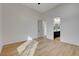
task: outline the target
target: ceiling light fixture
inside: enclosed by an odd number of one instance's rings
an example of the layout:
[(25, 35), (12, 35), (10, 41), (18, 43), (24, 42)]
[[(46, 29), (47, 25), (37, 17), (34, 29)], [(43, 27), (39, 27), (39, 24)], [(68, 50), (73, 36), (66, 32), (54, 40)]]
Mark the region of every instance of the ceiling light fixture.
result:
[(37, 4), (40, 5), (40, 3)]

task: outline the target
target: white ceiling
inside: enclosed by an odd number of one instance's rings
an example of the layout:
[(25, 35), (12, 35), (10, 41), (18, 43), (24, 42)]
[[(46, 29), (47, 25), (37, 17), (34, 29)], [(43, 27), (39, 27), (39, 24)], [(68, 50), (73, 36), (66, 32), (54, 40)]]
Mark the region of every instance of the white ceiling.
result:
[(37, 11), (42, 13), (47, 11), (52, 8), (56, 7), (56, 6), (60, 4), (58, 3), (41, 3), (39, 6), (38, 3), (24, 3), (21, 5), (24, 5)]

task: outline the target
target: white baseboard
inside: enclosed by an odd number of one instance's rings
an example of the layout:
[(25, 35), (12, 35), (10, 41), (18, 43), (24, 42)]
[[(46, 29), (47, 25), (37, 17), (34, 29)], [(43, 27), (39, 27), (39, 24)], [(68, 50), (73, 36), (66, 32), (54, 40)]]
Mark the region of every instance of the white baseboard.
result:
[(75, 43), (66, 41), (61, 40), (61, 42), (67, 43), (73, 45), (79, 46), (79, 43)]

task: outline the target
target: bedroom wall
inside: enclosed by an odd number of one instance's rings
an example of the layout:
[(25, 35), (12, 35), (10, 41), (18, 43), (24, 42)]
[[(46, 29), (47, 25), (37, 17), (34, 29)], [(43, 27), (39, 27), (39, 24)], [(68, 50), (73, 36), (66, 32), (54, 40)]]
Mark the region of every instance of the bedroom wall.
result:
[(40, 37), (44, 35), (43, 30), (43, 21), (42, 20), (38, 20), (38, 37)]
[(57, 6), (54, 8), (50, 10), (43, 14), (43, 19), (47, 21), (48, 24), (47, 25), (48, 29), (47, 27), (48, 32), (47, 30), (48, 34), (47, 32), (48, 38), (51, 37), (50, 39), (52, 39), (53, 33), (52, 35), (53, 31), (53, 24), (52, 26), (53, 22), (53, 19), (56, 17), (60, 17), (61, 19), (61, 35), (60, 40), (64, 42), (66, 42), (72, 44), (79, 45), (79, 4), (71, 3), (73, 4), (61, 4), (58, 6)]
[(45, 21), (43, 20), (38, 20), (38, 37), (46, 37), (47, 33), (47, 26)]
[[(3, 34), (3, 42), (4, 44), (11, 43), (19, 41), (26, 40), (31, 37), (34, 38), (36, 38), (38, 35), (38, 27), (37, 20), (41, 18), (39, 17), (40, 15), (39, 13), (31, 9), (27, 8), (25, 7), (27, 6), (23, 6), (19, 4), (4, 4), (3, 7), (3, 19), (2, 23), (3, 27), (2, 25), (3, 32), (2, 30)], [(47, 27), (47, 38), (52, 39), (53, 39), (53, 19), (56, 17), (60, 17), (61, 19), (61, 41), (73, 44), (79, 45), (79, 41), (78, 38), (79, 40), (78, 34), (79, 36), (79, 30), (78, 32), (79, 28), (78, 24), (79, 20), (78, 21), (79, 17), (79, 13), (78, 9), (79, 11), (79, 6), (78, 6), (79, 4), (59, 4), (61, 5), (57, 6), (43, 14), (42, 15), (42, 20), (44, 20), (47, 24), (46, 23)]]
[(43, 19), (46, 23), (46, 36), (48, 39), (52, 39), (52, 41), (54, 36), (53, 33), (53, 21), (51, 17), (51, 19), (48, 17), (46, 17)]
[(38, 34), (37, 31), (38, 30), (37, 25), (37, 21), (39, 18), (40, 13), (39, 15), (39, 13), (27, 7), (20, 4), (3, 4), (3, 42), (4, 44), (13, 43), (19, 41), (27, 40), (27, 39), (31, 40), (31, 38), (36, 38)]
[(1, 53), (2, 45), (2, 4), (0, 4), (0, 51)]

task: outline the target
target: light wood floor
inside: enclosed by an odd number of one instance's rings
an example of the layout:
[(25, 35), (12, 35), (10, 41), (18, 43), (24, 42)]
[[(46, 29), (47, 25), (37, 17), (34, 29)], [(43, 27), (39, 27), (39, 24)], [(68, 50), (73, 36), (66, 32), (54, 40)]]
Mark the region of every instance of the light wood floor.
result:
[[(38, 38), (40, 39), (36, 39), (39, 43), (36, 50), (34, 54), (34, 56), (79, 56), (79, 46), (77, 46), (65, 43), (59, 41), (59, 38), (55, 39), (57, 40), (52, 40), (44, 38)], [(17, 46), (18, 46), (24, 42), (20, 42), (18, 43), (12, 44), (3, 46), (2, 52), (1, 55), (5, 55), (5, 56), (9, 55), (10, 56), (17, 55), (17, 51), (16, 50)]]
[(0, 55), (3, 56), (13, 56), (18, 55), (18, 53), (16, 49), (17, 47), (21, 45), (21, 44), (25, 42), (26, 41), (20, 41), (22, 42), (18, 42), (10, 44), (4, 45), (3, 47)]
[(77, 46), (65, 43), (59, 41), (58, 37), (57, 40), (52, 40), (44, 39), (40, 39), (38, 40), (39, 42), (38, 46), (35, 52), (35, 56), (79, 56), (79, 46)]

